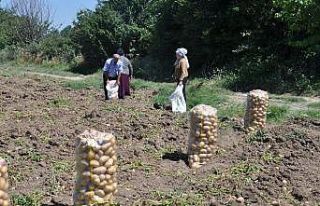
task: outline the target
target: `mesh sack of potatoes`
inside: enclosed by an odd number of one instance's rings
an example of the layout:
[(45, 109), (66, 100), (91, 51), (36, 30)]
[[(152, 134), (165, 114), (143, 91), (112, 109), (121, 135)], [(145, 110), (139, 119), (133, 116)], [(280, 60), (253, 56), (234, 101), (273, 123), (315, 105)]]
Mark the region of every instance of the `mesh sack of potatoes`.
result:
[(8, 192), (9, 184), (8, 172), (8, 168), (5, 160), (1, 159), (0, 160), (0, 205), (3, 206), (9, 206), (10, 204)]
[(203, 105), (199, 105), (195, 107), (190, 111), (190, 125), (191, 127), (189, 137), (188, 152), (189, 166), (192, 168), (199, 168), (203, 165), (207, 163), (209, 159), (213, 156), (213, 152), (217, 138), (218, 134), (218, 125), (217, 110), (211, 106)]
[(114, 198), (115, 193), (117, 193), (117, 173), (116, 139), (112, 134), (97, 132), (99, 131), (89, 130), (78, 136), (76, 150), (76, 170), (77, 174), (76, 179), (75, 189), (73, 197), (74, 201), (74, 205), (85, 205), (108, 204), (112, 203)]
[(265, 127), (266, 123), (266, 119), (268, 104), (269, 97), (267, 92), (262, 90), (252, 90), (254, 91), (250, 91), (247, 97), (247, 105), (245, 117), (244, 121), (246, 132), (252, 132), (258, 129), (261, 129)]

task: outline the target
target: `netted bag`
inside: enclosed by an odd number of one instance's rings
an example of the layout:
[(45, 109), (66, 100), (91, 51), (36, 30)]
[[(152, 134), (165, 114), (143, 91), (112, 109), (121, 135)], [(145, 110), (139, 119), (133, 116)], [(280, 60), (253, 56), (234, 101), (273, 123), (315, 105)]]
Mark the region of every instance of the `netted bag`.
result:
[(117, 173), (116, 139), (112, 134), (97, 132), (99, 131), (90, 130), (92, 131), (86, 131), (78, 137), (76, 151), (76, 172), (77, 172), (75, 189), (73, 198), (74, 200), (74, 205), (86, 205), (105, 204), (109, 204), (113, 202), (114, 196), (117, 192)]
[(218, 125), (217, 110), (211, 106), (203, 105), (199, 105), (195, 107), (190, 111), (190, 125), (191, 127), (189, 137), (188, 153), (189, 165), (192, 168), (199, 168), (203, 165), (207, 163), (209, 159), (213, 156), (213, 152), (218, 135)]
[(247, 105), (245, 117), (244, 121), (246, 132), (252, 132), (258, 129), (262, 129), (264, 128), (266, 124), (266, 120), (268, 104), (269, 97), (267, 92), (262, 90), (254, 90), (250, 92), (249, 93), (247, 97)]
[(9, 206), (10, 204), (9, 196), (8, 192), (9, 186), (8, 167), (5, 160), (1, 159), (0, 160), (0, 206)]

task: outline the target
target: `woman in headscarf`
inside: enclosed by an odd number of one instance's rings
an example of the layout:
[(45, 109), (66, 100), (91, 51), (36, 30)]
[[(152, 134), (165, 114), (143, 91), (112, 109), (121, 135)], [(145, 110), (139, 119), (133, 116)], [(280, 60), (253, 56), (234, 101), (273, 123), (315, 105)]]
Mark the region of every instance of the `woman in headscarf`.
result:
[(120, 59), (122, 63), (122, 71), (120, 80), (119, 93), (122, 97), (128, 96), (132, 95), (130, 93), (130, 81), (132, 80), (133, 74), (133, 68), (131, 63), (129, 59), (126, 57), (125, 56), (123, 49), (119, 48), (116, 53), (120, 55)]
[(187, 49), (183, 48), (178, 48), (176, 51), (176, 61), (174, 65), (175, 67), (175, 78), (177, 82), (177, 85), (183, 85), (183, 93), (185, 101), (186, 101), (186, 86), (188, 78), (189, 75), (188, 70), (190, 67), (189, 62), (187, 56), (186, 56), (188, 52)]

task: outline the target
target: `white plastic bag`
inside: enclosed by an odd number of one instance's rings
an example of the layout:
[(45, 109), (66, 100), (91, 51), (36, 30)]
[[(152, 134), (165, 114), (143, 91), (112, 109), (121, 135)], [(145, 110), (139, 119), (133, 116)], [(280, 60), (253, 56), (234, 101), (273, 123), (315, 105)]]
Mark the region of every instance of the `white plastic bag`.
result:
[(170, 98), (172, 105), (172, 111), (174, 112), (181, 113), (185, 113), (186, 111), (186, 104), (183, 93), (183, 85), (178, 85), (175, 91), (171, 94)]
[(106, 89), (108, 93), (108, 98), (111, 99), (118, 99), (118, 93), (119, 87), (117, 83), (116, 84), (116, 80), (110, 80), (112, 81), (108, 81), (106, 87)]

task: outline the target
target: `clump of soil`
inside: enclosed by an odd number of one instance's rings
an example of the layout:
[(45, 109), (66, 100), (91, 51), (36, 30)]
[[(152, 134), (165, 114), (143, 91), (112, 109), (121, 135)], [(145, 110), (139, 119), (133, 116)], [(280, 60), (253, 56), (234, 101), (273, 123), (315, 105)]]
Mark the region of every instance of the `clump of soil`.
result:
[(240, 120), (224, 120), (220, 125), (217, 147), (211, 162), (197, 170), (191, 170), (186, 163), (187, 146), (189, 126), (187, 117), (183, 115), (175, 115), (168, 111), (157, 110), (153, 108), (152, 91), (136, 91), (132, 97), (122, 101), (104, 101), (102, 91), (91, 89), (73, 91), (63, 87), (57, 82), (42, 79), (22, 78), (8, 78), (0, 77), (0, 152), (0, 156), (6, 159), (10, 166), (11, 189), (10, 193), (16, 202), (23, 197), (27, 196), (40, 204), (55, 205), (72, 205), (72, 195), (74, 184), (75, 161), (74, 154), (76, 137), (86, 129), (93, 129), (103, 132), (112, 132), (117, 138), (119, 148), (118, 153), (119, 162), (118, 191), (116, 201), (121, 205), (273, 205), (317, 205), (320, 201), (320, 125), (317, 121), (293, 120), (280, 125), (269, 125), (265, 130), (255, 135), (247, 136), (241, 129)]

